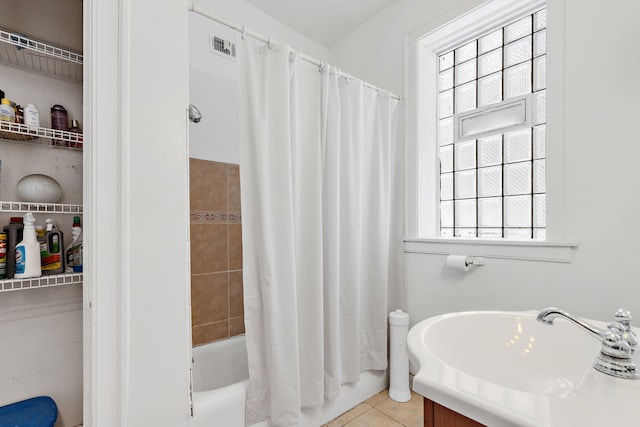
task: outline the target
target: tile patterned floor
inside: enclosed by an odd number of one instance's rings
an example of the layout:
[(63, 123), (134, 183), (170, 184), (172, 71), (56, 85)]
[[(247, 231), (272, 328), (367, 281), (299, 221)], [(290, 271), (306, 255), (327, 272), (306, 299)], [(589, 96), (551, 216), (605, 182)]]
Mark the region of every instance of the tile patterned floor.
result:
[(388, 394), (388, 390), (384, 390), (321, 427), (423, 427), (423, 400), (421, 396), (412, 392), (412, 397), (408, 402), (402, 403), (397, 402), (389, 398)]

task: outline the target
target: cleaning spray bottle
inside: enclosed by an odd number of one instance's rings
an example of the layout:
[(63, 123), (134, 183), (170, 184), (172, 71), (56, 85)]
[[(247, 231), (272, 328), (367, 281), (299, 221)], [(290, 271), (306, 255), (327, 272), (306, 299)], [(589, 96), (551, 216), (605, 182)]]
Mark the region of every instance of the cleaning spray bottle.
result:
[(47, 218), (45, 221), (46, 223), (46, 233), (43, 239), (39, 239), (40, 243), (41, 265), (42, 274), (45, 275), (60, 274), (65, 272), (64, 266), (63, 241), (63, 233), (56, 228), (55, 224), (52, 220)]
[(32, 213), (28, 212), (24, 217), (24, 221), (23, 240), (15, 246), (15, 278), (27, 278), (38, 277), (42, 276), (41, 267), (40, 246), (36, 236), (35, 223), (35, 219)]
[(72, 228), (72, 241), (65, 253), (66, 269), (66, 273), (75, 272), (83, 272), (83, 252), (82, 233), (82, 229), (79, 216), (74, 216)]

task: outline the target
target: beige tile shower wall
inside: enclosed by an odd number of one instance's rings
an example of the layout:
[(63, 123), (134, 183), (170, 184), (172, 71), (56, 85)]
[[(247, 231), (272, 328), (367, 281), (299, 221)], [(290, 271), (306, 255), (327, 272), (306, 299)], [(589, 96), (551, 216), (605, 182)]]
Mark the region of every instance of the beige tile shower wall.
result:
[(192, 344), (199, 345), (226, 338), (244, 333), (242, 273), (242, 237), (239, 169), (238, 165), (201, 160), (190, 158), (191, 266)]

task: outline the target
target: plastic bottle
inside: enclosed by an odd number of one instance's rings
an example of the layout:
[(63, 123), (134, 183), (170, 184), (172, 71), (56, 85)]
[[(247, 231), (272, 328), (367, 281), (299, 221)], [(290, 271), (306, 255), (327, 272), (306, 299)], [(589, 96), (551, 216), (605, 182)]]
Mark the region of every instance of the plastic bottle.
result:
[(6, 259), (7, 239), (7, 234), (5, 233), (0, 233), (0, 279), (2, 279), (6, 278)]
[(79, 216), (74, 216), (72, 228), (72, 241), (65, 253), (66, 272), (83, 272), (83, 254), (82, 233), (82, 229)]
[(24, 123), (24, 108), (19, 105), (16, 105), (14, 110), (15, 112), (15, 123), (22, 124)]
[[(66, 131), (68, 130), (68, 120), (67, 111), (61, 104), (56, 104), (51, 107), (51, 125), (52, 129)], [(68, 146), (68, 142), (65, 140), (53, 139), (53, 145), (60, 146)]]
[(15, 273), (15, 247), (23, 238), (23, 232), (24, 226), (22, 217), (11, 217), (9, 224), (3, 227), (3, 231), (7, 234), (7, 243), (6, 260), (7, 278), (13, 278)]
[(44, 242), (45, 240), (46, 231), (44, 227), (40, 225), (37, 225), (35, 226), (37, 239), (39, 242)]
[(29, 102), (24, 109), (23, 118), (25, 126), (26, 124), (32, 130), (36, 130), (40, 126), (40, 122), (39, 111), (35, 105)]
[(64, 264), (63, 243), (63, 233), (57, 229), (55, 225), (51, 219), (46, 219), (46, 234), (43, 239), (38, 239), (40, 243), (41, 266), (42, 274), (45, 275), (60, 274), (65, 272)]
[(24, 223), (23, 240), (15, 247), (15, 278), (26, 278), (39, 277), (42, 275), (41, 268), (40, 245), (37, 239), (35, 227), (35, 219), (32, 213), (28, 212), (24, 217)]
[(15, 110), (11, 106), (11, 101), (3, 97), (0, 101), (0, 120), (10, 122), (15, 122)]
[(36, 236), (40, 246), (40, 250), (41, 252), (46, 249), (46, 231), (43, 225), (36, 225), (35, 228), (36, 232)]
[(51, 121), (53, 129), (67, 131), (68, 129), (68, 122), (67, 111), (61, 104), (56, 104), (51, 107)]

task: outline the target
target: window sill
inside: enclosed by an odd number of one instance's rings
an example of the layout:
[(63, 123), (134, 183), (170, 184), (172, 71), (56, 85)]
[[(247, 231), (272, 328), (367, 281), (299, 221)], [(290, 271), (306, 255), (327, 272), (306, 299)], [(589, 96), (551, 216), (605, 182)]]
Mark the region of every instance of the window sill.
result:
[(414, 238), (404, 238), (404, 253), (437, 254), (441, 255), (460, 254), (490, 258), (523, 260), (547, 262), (571, 263), (574, 250), (579, 246), (577, 242), (524, 241), (514, 241), (479, 239), (460, 239), (428, 238), (424, 239)]

